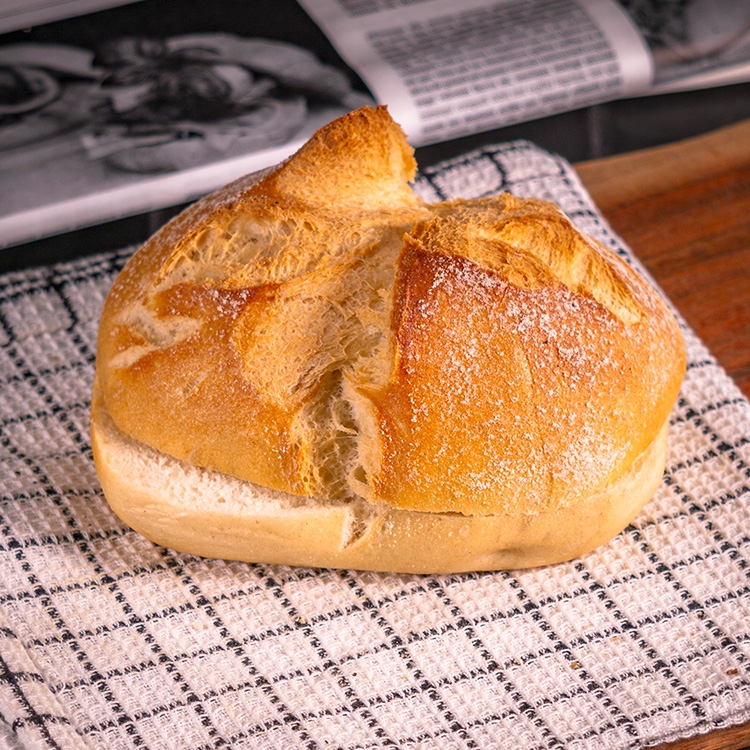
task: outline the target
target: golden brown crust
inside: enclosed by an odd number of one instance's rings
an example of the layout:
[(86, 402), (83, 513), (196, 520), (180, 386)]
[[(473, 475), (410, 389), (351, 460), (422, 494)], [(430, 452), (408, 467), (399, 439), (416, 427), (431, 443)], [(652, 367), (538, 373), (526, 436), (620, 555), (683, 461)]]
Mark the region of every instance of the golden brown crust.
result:
[[(434, 220), (407, 239), (395, 283), (394, 322), (397, 364), (387, 387), (371, 397), (376, 406), (384, 447), (375, 495), (403, 508), (481, 514), (511, 511), (515, 508), (546, 510), (575, 503), (617, 480), (650, 443), (667, 418), (681, 380), (681, 343), (674, 320), (653, 293), (616, 259), (591, 243), (578, 250), (595, 257), (604, 270), (583, 280), (595, 288), (556, 279), (552, 268), (509, 243), (505, 261), (494, 268), (476, 261), (478, 240), (464, 216), (459, 231), (444, 232), (444, 220)], [(548, 240), (557, 250), (572, 246), (581, 236), (560, 216)], [(535, 223), (537, 206), (506, 197), (504, 209), (525, 210), (524, 222)], [(484, 252), (499, 257), (497, 244), (489, 242)], [(564, 259), (570, 269), (576, 259), (571, 255)], [(460, 425), (460, 440), (456, 440), (456, 425)]]
[[(401, 133), (383, 109), (354, 112), (316, 135), (294, 158), (259, 182), (255, 176), (241, 179), (188, 209), (153, 237), (128, 263), (108, 296), (101, 319), (97, 363), (108, 405), (118, 425), (127, 433), (167, 453), (293, 493), (312, 494), (321, 490), (309, 431), (300, 418), (336, 361), (345, 358), (350, 335), (340, 330), (339, 340), (321, 349), (327, 326), (344, 327), (337, 308), (353, 316), (346, 275), (362, 265), (378, 266), (384, 252), (396, 253), (400, 237), (418, 217), (428, 215), (423, 203), (412, 192), (406, 181), (414, 175), (414, 162)], [(354, 165), (334, 170), (342, 153), (365, 153), (371, 167), (354, 175)], [(317, 171), (305, 178), (312, 164), (333, 174), (331, 181), (319, 180)], [(329, 192), (338, 194), (342, 204), (332, 206)], [(312, 361), (317, 367), (314, 379), (306, 376)]]
[(580, 505), (618, 485), (662, 432), (682, 379), (686, 355), (676, 322), (655, 290), (614, 254), (580, 233), (550, 202), (505, 196), (427, 205), (409, 189), (415, 165), (402, 133), (383, 109), (364, 108), (323, 128), (298, 154), (262, 178), (248, 177), (197, 203), (158, 233), (134, 256), (115, 283), (102, 313), (96, 371), (105, 408), (123, 434), (181, 460), (285, 493), (384, 508), (473, 516), (543, 514)]

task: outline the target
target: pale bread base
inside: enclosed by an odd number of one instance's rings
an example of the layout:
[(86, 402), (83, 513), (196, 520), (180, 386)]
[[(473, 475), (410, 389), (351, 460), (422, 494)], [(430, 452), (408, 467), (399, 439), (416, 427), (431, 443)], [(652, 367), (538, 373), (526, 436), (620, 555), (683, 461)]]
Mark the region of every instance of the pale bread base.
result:
[(432, 574), (526, 568), (573, 559), (611, 540), (625, 528), (657, 490), (666, 461), (667, 423), (624, 476), (606, 490), (567, 508), (540, 514), (473, 516), (374, 508), (365, 502), (344, 503), (302, 498), (271, 490), (175, 459), (128, 437), (115, 426), (95, 386), (90, 433), (96, 469), (108, 503), (121, 520), (153, 542), (175, 550), (206, 557), (286, 565)]

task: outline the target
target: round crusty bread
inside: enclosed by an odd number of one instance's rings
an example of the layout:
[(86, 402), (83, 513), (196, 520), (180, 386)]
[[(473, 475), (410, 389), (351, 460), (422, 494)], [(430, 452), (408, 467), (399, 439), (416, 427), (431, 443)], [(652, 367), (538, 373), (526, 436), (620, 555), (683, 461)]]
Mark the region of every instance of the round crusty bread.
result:
[(414, 572), (438, 572), (524, 567), (572, 558), (611, 538), (627, 524), (654, 492), (663, 472), (668, 418), (684, 373), (685, 352), (676, 322), (655, 290), (609, 250), (580, 233), (554, 204), (507, 195), (427, 205), (410, 188), (416, 165), (402, 133), (383, 108), (363, 108), (327, 125), (286, 163), (262, 176), (250, 176), (193, 205), (149, 240), (121, 271), (106, 301), (101, 319), (92, 415), (92, 440), (96, 465), (108, 502), (125, 521), (158, 543), (193, 553), (252, 561)]

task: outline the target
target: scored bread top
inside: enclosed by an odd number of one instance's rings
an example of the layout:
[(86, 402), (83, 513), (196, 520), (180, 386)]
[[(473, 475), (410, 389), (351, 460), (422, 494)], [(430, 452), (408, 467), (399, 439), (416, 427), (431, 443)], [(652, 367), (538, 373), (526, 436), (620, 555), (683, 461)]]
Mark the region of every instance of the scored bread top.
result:
[(384, 108), (362, 108), (322, 128), (296, 155), (265, 175), (244, 178), (193, 205), (156, 234), (126, 265), (108, 296), (101, 319), (96, 372), (107, 409), (121, 431), (172, 456), (271, 488), (301, 495), (342, 500), (358, 497), (399, 508), (480, 515), (538, 512), (575, 503), (619, 479), (652, 442), (666, 421), (682, 380), (686, 357), (677, 324), (658, 294), (639, 275), (607, 249), (578, 232), (558, 208), (547, 202), (508, 195), (427, 205), (410, 188), (417, 167), (403, 134)]

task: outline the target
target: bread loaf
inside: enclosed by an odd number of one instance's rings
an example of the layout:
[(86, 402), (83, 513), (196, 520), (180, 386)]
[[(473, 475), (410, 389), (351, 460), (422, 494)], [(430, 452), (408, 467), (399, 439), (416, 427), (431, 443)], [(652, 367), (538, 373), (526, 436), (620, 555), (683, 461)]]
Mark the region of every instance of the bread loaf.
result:
[(537, 566), (578, 556), (618, 534), (654, 493), (664, 469), (668, 418), (684, 373), (685, 353), (677, 323), (656, 291), (612, 252), (579, 232), (554, 204), (510, 195), (427, 204), (409, 187), (417, 168), (404, 136), (384, 108), (363, 108), (325, 126), (293, 157), (264, 175), (244, 178), (191, 206), (150, 239), (130, 260), (111, 288), (101, 318), (92, 413), (92, 441), (96, 465), (107, 500), (126, 523), (158, 543), (196, 554), (259, 562), (413, 572), (444, 572)]

